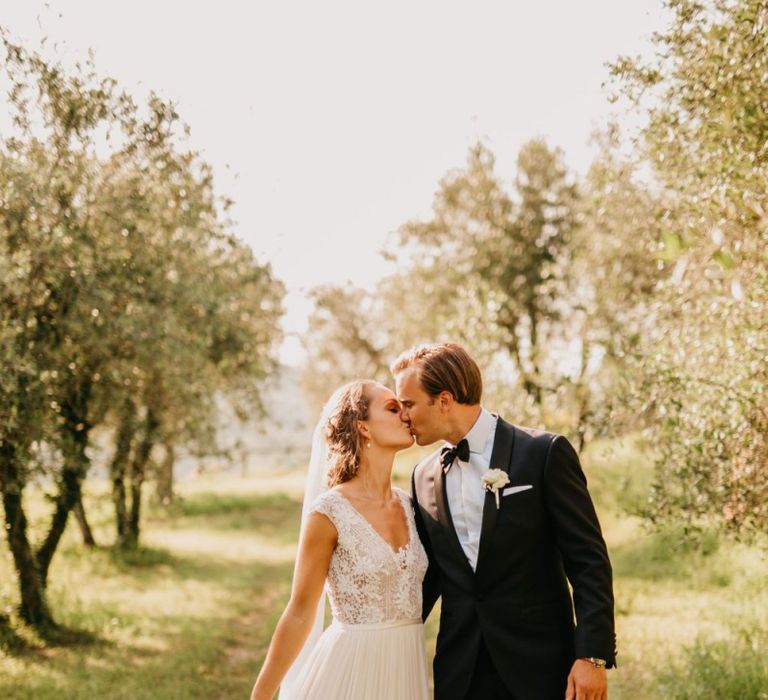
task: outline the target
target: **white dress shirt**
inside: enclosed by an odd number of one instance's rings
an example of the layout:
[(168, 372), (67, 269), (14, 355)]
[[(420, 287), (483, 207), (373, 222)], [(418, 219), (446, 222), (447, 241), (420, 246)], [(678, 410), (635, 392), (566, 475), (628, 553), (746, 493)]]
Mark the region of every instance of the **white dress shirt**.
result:
[(470, 453), (469, 462), (463, 462), (456, 458), (445, 476), (446, 493), (451, 516), (459, 541), (471, 566), (475, 570), (478, 556), (485, 492), (482, 482), (482, 476), (490, 467), (490, 462), (497, 422), (497, 417), (482, 407), (481, 412), (476, 421), (465, 437), (469, 443)]

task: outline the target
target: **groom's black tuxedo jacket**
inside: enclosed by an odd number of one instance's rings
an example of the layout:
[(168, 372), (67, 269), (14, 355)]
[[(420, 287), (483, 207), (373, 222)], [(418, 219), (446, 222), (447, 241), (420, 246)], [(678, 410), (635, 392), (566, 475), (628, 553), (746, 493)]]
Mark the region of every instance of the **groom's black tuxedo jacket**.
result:
[[(565, 437), (512, 425), (498, 418), (490, 467), (506, 470), (511, 486), (529, 485), (533, 487), (501, 497), (498, 510), (493, 493), (486, 492), (477, 565), (474, 572), (458, 540), (449, 510), (439, 449), (416, 466), (411, 479), (417, 526), (430, 562), (423, 589), (423, 618), (427, 617), (438, 597), (442, 598), (434, 668), (435, 700), (464, 700), (482, 638), (497, 671), (515, 700), (563, 700), (567, 676), (576, 657), (598, 657), (615, 666), (615, 643), (611, 565), (578, 456)], [(573, 603), (567, 584), (573, 588)]]

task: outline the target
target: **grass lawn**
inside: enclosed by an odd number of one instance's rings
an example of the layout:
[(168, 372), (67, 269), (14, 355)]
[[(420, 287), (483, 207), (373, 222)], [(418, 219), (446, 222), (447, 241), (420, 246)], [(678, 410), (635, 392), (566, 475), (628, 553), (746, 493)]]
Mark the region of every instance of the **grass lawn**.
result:
[[(300, 510), (301, 480), (295, 473), (275, 477), (203, 477), (181, 485), (179, 502), (167, 510), (149, 507), (144, 528), (143, 548), (132, 554), (118, 554), (105, 547), (90, 551), (80, 546), (77, 528), (71, 523), (51, 570), (50, 602), (57, 619), (73, 633), (66, 643), (47, 645), (14, 619), (17, 637), (0, 657), (0, 697), (9, 700), (138, 699), (246, 698), (289, 590)], [(755, 691), (768, 678), (765, 630), (768, 626), (768, 562), (764, 551), (706, 537), (701, 547), (681, 546), (673, 533), (651, 534), (623, 510), (642, 492), (648, 480), (648, 461), (635, 446), (592, 447), (584, 460), (614, 565), (620, 667), (609, 674), (612, 700), (672, 698), (749, 700), (768, 696)], [(111, 511), (106, 493), (89, 491), (86, 504), (100, 543), (111, 541)], [(11, 559), (4, 540), (0, 547), (0, 612), (17, 604)], [(41, 500), (30, 498), (35, 537), (40, 538), (45, 506)], [(437, 618), (434, 614), (427, 623), (428, 643), (433, 649)]]
[[(183, 499), (169, 512), (153, 511), (147, 519), (144, 547), (135, 553), (118, 554), (106, 548), (88, 551), (79, 544), (79, 533), (72, 522), (51, 570), (50, 603), (59, 623), (81, 634), (66, 643), (46, 646), (25, 628), (18, 626), (21, 648), (0, 656), (0, 697), (6, 700), (91, 699), (182, 699), (247, 698), (276, 617), (289, 589), (301, 502), (284, 494), (262, 493), (255, 482), (244, 493), (232, 483), (209, 488), (198, 483), (183, 489)], [(17, 602), (11, 560), (4, 541), (0, 563), (0, 602), (4, 608)], [(96, 523), (96, 539), (105, 543), (110, 541), (108, 504), (103, 496), (93, 496), (86, 503)], [(39, 513), (42, 505), (33, 503), (33, 510)]]

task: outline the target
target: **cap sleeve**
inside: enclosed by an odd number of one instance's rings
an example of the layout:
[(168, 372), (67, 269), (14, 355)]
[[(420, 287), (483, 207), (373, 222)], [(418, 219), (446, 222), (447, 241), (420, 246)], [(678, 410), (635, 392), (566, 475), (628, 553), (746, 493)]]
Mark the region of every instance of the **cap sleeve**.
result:
[(315, 498), (308, 510), (307, 514), (318, 513), (325, 515), (338, 528), (337, 524), (338, 520), (337, 516), (338, 502), (335, 492), (329, 490), (324, 492)]

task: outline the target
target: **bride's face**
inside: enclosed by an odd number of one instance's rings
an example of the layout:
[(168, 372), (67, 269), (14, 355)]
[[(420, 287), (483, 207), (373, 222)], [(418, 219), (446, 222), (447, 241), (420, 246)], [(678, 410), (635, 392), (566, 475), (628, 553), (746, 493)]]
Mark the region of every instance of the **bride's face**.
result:
[(414, 442), (408, 423), (401, 418), (402, 407), (394, 393), (385, 386), (378, 384), (370, 388), (368, 418), (365, 422), (369, 429), (372, 441), (378, 446), (399, 449), (410, 447)]

